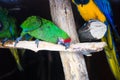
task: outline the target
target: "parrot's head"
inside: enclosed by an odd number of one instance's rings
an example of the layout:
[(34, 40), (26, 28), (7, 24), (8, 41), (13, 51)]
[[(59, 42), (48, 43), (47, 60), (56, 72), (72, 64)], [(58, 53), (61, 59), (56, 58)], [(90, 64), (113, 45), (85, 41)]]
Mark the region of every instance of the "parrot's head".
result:
[(86, 4), (90, 1), (88, 0), (72, 0), (75, 4), (79, 5), (80, 4)]
[(28, 17), (21, 25), (21, 29), (22, 28), (24, 32), (29, 32), (39, 28), (41, 26), (42, 22), (41, 18), (37, 16), (32, 16)]
[(65, 46), (65, 49), (69, 48), (70, 46), (71, 39), (69, 38), (65, 39), (61, 38), (58, 39), (58, 44)]

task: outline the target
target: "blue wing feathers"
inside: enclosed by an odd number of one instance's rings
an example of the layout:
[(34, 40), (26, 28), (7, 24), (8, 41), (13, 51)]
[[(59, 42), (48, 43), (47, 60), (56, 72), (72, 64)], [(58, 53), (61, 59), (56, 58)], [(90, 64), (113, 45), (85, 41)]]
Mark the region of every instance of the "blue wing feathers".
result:
[[(120, 39), (119, 33), (118, 32), (116, 28), (113, 20), (113, 14), (111, 9), (111, 7), (109, 2), (109, 0), (94, 0), (95, 3), (105, 16), (107, 20), (105, 23), (106, 23), (106, 25), (109, 25), (110, 24), (111, 25), (111, 28), (114, 32), (119, 40)], [(116, 53), (116, 56), (119, 63), (120, 63), (119, 59), (118, 52)], [(116, 50), (115, 43), (114, 43), (114, 40), (112, 40), (112, 42), (114, 46), (114, 48)], [(120, 65), (120, 64), (119, 65)]]
[(105, 15), (108, 14), (112, 16), (113, 15), (112, 12), (111, 7), (109, 1), (110, 0), (94, 0), (95, 3), (99, 8)]
[(106, 17), (108, 23), (110, 23), (112, 29), (118, 38), (120, 39), (120, 37), (118, 31), (116, 29), (113, 19), (113, 15), (110, 3), (109, 4), (109, 0), (94, 0), (95, 3), (98, 7), (103, 13)]

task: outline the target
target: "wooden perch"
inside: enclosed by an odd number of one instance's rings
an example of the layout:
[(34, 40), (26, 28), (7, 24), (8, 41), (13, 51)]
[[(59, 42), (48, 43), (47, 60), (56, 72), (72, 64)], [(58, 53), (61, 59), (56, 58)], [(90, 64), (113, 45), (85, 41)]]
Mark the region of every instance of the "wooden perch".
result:
[(79, 30), (79, 32), (78, 30), (79, 36), (81, 41), (91, 41), (101, 39), (105, 34), (107, 30), (107, 28), (105, 24), (97, 20), (90, 20), (82, 26)]
[[(57, 25), (63, 30), (68, 33), (69, 36), (71, 37), (72, 41), (71, 43), (78, 43), (77, 45), (79, 44), (82, 46), (80, 47), (83, 47), (83, 45), (80, 44), (82, 44), (86, 45), (86, 47), (87, 47), (88, 45), (92, 47), (91, 48), (94, 46), (91, 44), (87, 44), (89, 45), (84, 44), (85, 43), (79, 43), (79, 42), (78, 36), (77, 33), (74, 19), (71, 5), (70, 0), (49, 0), (50, 5), (50, 9), (51, 15), (53, 22)], [(63, 67), (65, 78), (65, 80), (89, 80), (87, 71), (85, 61), (83, 55), (81, 55), (77, 52), (64, 52), (66, 51), (62, 52), (64, 51), (60, 52), (60, 55)], [(83, 53), (82, 51), (81, 54), (88, 54), (88, 53), (84, 51), (85, 47), (84, 46)], [(88, 49), (89, 48), (85, 49), (88, 50)], [(79, 50), (81, 51), (83, 50)]]
[(99, 42), (85, 43), (81, 43), (71, 44), (70, 48), (66, 49), (65, 48), (64, 46), (60, 45), (47, 42), (41, 41), (40, 40), (38, 48), (37, 45), (36, 46), (35, 41), (23, 41), (17, 42), (19, 43), (15, 46), (17, 47), (14, 47), (15, 42), (9, 41), (5, 43), (3, 47), (1, 44), (3, 43), (0, 43), (0, 48), (12, 48), (10, 47), (19, 48), (28, 49), (36, 52), (40, 50), (44, 50), (57, 51), (63, 51), (74, 52), (78, 52), (88, 56), (92, 56), (88, 53), (97, 52), (103, 50), (103, 47), (107, 45), (103, 42)]

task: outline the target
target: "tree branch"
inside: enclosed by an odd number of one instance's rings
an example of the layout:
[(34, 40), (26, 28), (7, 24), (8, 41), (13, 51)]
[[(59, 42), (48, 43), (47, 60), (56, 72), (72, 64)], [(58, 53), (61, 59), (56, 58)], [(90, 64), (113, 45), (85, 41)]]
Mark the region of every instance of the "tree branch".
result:
[(51, 43), (43, 41), (40, 41), (39, 44), (38, 48), (37, 45), (36, 46), (35, 41), (19, 41), (19, 43), (15, 46), (17, 47), (14, 47), (15, 42), (9, 41), (7, 41), (4, 45), (3, 47), (1, 42), (0, 44), (0, 48), (12, 48), (10, 47), (18, 48), (28, 49), (36, 52), (40, 50), (44, 50), (55, 51), (62, 51), (75, 52), (79, 52), (83, 54), (84, 52), (84, 55), (89, 56), (90, 56), (92, 55), (88, 53), (97, 52), (98, 52), (104, 49), (102, 48), (107, 45), (105, 44), (107, 43), (101, 42), (97, 42), (85, 43), (81, 43), (71, 44), (71, 46), (67, 49), (65, 49), (65, 47), (61, 45)]

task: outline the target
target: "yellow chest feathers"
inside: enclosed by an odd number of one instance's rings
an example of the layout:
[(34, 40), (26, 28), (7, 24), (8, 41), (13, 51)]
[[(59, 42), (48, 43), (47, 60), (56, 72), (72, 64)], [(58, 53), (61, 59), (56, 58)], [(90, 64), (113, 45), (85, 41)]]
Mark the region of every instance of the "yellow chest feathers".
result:
[(82, 16), (85, 21), (87, 21), (91, 19), (97, 19), (103, 22), (106, 20), (105, 16), (104, 15), (99, 9), (93, 1), (94, 0), (90, 0), (88, 4), (83, 5), (79, 4), (81, 5), (77, 5), (78, 11), (79, 11), (81, 16)]

